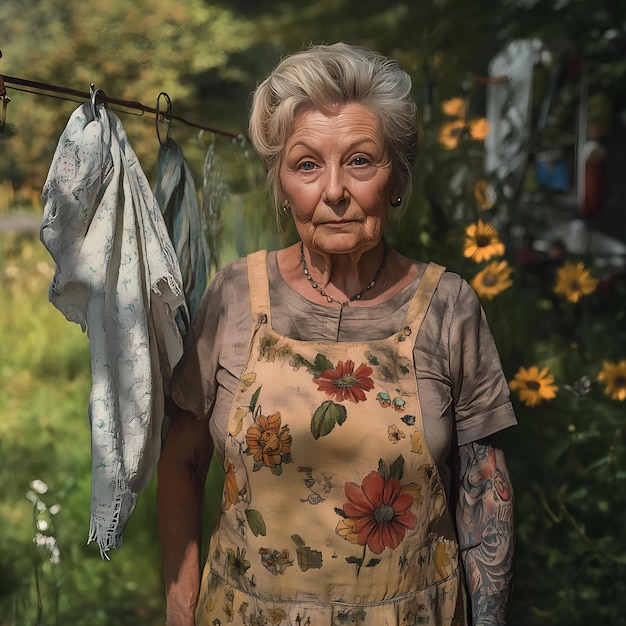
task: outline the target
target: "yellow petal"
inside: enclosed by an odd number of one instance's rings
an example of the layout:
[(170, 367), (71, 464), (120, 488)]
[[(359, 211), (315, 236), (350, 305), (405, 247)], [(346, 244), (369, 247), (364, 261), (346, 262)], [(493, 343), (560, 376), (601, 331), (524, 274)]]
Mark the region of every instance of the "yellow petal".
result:
[(243, 375), (240, 380), (242, 384), (246, 387), (248, 387), (253, 384), (256, 380), (257, 374), (254, 372), (250, 372), (248, 373)]
[(229, 426), (229, 433), (234, 436), (235, 436), (241, 431), (243, 419), (248, 412), (248, 408), (238, 407), (232, 420)]

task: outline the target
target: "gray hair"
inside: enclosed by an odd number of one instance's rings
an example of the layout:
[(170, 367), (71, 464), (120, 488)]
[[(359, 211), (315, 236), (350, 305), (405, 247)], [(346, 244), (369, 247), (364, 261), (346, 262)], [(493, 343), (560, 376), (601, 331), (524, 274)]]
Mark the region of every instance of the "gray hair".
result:
[(296, 116), (303, 108), (312, 107), (319, 110), (327, 110), (338, 104), (360, 103), (376, 114), (380, 122), (388, 155), (391, 160), (393, 180), (404, 199), (410, 194), (412, 183), (412, 168), (417, 154), (417, 107), (411, 93), (412, 85), (410, 76), (394, 61), (375, 52), (343, 43), (330, 45), (315, 45), (284, 58), (254, 92), (249, 127), (249, 135), (255, 149), (265, 163), (267, 174), (267, 184), (273, 195), (277, 216), (281, 207), (279, 172), (285, 147)]

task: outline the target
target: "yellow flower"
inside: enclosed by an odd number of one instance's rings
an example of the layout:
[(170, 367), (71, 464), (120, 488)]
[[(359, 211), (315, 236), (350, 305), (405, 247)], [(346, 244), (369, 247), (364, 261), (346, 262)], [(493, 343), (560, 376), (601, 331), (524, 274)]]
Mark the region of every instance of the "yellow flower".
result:
[(395, 444), (400, 443), (401, 439), (405, 438), (405, 433), (399, 429), (394, 423), (388, 427), (388, 438), (391, 443)]
[(482, 209), (491, 209), (496, 202), (497, 196), (495, 189), (487, 180), (481, 179), (476, 182), (474, 188), (474, 196)]
[(340, 520), (337, 525), (335, 531), (338, 535), (342, 537), (349, 542), (354, 544), (358, 544), (358, 535), (354, 529), (357, 519), (348, 517)]
[(439, 143), (446, 149), (453, 149), (458, 147), (464, 134), (467, 130), (465, 123), (462, 119), (459, 119), (444, 123), (440, 130), (438, 138)]
[(557, 271), (557, 283), (554, 289), (554, 292), (565, 296), (568, 301), (575, 303), (583, 296), (588, 295), (595, 291), (598, 284), (598, 280), (593, 278), (582, 262), (576, 264), (568, 262)]
[(463, 119), (465, 117), (466, 109), (466, 104), (465, 99), (458, 97), (444, 101), (442, 105), (442, 109), (445, 115), (450, 117), (454, 117)]
[(605, 393), (611, 396), (613, 400), (626, 401), (626, 358), (615, 363), (604, 361), (602, 370), (597, 377), (598, 381), (606, 383)]
[(230, 460), (226, 460), (225, 465), (226, 465), (224, 495), (224, 507), (226, 511), (233, 505), (237, 503), (239, 495), (239, 488), (237, 484), (234, 470), (235, 466)]
[(450, 150), (458, 147), (464, 138), (468, 138), (475, 141), (484, 141), (488, 134), (489, 130), (489, 122), (484, 118), (473, 118), (467, 124), (463, 116), (458, 118), (444, 123), (441, 127), (438, 138), (439, 143), (445, 148)]
[(464, 256), (478, 262), (488, 260), (495, 256), (500, 256), (504, 254), (505, 249), (504, 244), (500, 241), (498, 231), (494, 226), (479, 219), (477, 223), (469, 225), (466, 229), (466, 238), (464, 246)]
[(411, 452), (421, 453), (424, 441), (424, 435), (422, 431), (417, 431), (417, 430), (412, 433), (411, 438)]
[(479, 141), (484, 141), (488, 134), (490, 129), (488, 121), (484, 118), (477, 118), (470, 121), (470, 136), (472, 140)]
[(508, 262), (505, 260), (500, 262), (496, 261), (492, 262), (475, 276), (471, 281), (471, 285), (479, 296), (490, 300), (497, 295), (504, 291), (514, 283), (510, 278), (513, 268), (509, 266)]
[(517, 391), (520, 399), (527, 406), (532, 407), (538, 405), (543, 400), (550, 400), (554, 398), (558, 389), (554, 384), (554, 376), (549, 373), (549, 368), (543, 368), (540, 372), (537, 366), (533, 365), (527, 369), (521, 366), (513, 380), (509, 382), (509, 386), (512, 391)]

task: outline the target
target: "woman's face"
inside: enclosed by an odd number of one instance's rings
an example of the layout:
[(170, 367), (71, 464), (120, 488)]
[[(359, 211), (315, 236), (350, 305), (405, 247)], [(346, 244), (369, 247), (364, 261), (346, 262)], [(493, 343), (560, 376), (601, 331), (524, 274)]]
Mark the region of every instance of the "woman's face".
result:
[(376, 245), (382, 237), (390, 203), (397, 195), (391, 188), (391, 163), (385, 151), (385, 143), (378, 117), (366, 106), (356, 103), (339, 105), (330, 113), (312, 109), (304, 110), (297, 115), (292, 132), (287, 141), (280, 169), (279, 179), (284, 200), (289, 203), (298, 233), (306, 246), (313, 251), (325, 254), (339, 254), (362, 253)]

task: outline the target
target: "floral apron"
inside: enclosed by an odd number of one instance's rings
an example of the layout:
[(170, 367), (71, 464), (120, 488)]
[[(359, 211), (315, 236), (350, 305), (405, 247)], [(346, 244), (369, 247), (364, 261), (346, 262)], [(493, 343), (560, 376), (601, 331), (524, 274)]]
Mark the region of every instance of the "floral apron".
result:
[(305, 342), (280, 336), (272, 330), (265, 251), (248, 256), (253, 325), (246, 364), (231, 411), (225, 450), (225, 482), (221, 513), (212, 537), (200, 592), (196, 621), (201, 626), (228, 624), (294, 626), (341, 626), (351, 624), (367, 626), (465, 625), (464, 598), (457, 543), (444, 489), (425, 438), (413, 364), (413, 344), (444, 268), (431, 263), (424, 273), (400, 331), (386, 339), (367, 342)]

